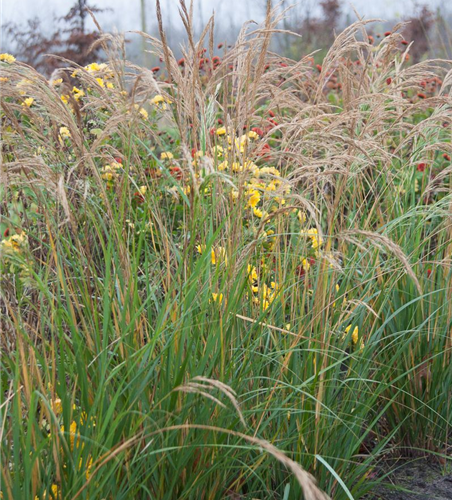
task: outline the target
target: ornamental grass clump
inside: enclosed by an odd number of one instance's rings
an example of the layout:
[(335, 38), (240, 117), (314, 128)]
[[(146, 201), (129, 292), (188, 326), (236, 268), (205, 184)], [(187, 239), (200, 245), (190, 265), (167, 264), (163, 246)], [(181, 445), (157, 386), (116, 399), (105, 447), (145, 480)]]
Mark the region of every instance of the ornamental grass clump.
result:
[[(398, 26), (377, 44), (369, 42), (365, 22), (356, 22), (337, 37), (318, 70), (313, 55), (292, 62), (268, 51), (281, 16), (269, 7), (263, 26), (245, 26), (233, 46), (216, 55), (211, 18), (198, 42), (193, 35), (193, 13), (181, 1), (181, 14), (189, 37), (179, 62), (167, 44), (159, 10), (160, 39), (143, 34), (160, 63), (158, 72), (126, 61), (121, 39), (104, 34), (100, 40), (107, 62), (78, 66), (70, 63), (49, 81), (11, 55), (0, 56), (2, 138), (0, 247), (1, 285), (1, 489), (4, 499), (175, 499), (271, 498), (344, 499), (364, 497), (381, 479), (379, 474), (394, 458), (428, 456), (443, 462), (450, 459), (452, 279), (452, 200), (450, 62), (440, 60), (409, 65)], [(421, 100), (422, 81), (438, 81)]]

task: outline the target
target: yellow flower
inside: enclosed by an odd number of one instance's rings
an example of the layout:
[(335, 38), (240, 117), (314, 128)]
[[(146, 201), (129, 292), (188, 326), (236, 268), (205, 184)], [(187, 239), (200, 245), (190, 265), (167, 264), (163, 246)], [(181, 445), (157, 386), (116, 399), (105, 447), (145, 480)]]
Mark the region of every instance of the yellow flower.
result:
[(64, 126), (61, 126), (59, 130), (60, 137), (64, 138), (62, 139), (70, 138), (71, 136), (70, 132), (68, 128)]
[(28, 239), (25, 233), (23, 232), (20, 234), (15, 234), (8, 237), (2, 240), (0, 246), (1, 250), (6, 254), (10, 254), (18, 252), (28, 244)]
[(223, 158), (224, 154), (224, 149), (222, 146), (218, 145), (217, 145), (212, 148), (212, 152), (213, 156), (219, 158)]
[(312, 247), (315, 250), (319, 248), (323, 244), (323, 240), (319, 234), (316, 228), (312, 228), (306, 231), (303, 231), (299, 234), (304, 235), (310, 237), (311, 241)]
[(248, 270), (248, 275), (251, 282), (254, 282), (258, 280), (258, 276), (256, 268), (254, 266), (248, 265), (247, 272)]
[(144, 196), (146, 194), (147, 190), (147, 186), (144, 186), (144, 185), (140, 187), (139, 190), (140, 194)]
[[(91, 470), (93, 463), (92, 457), (89, 457), (85, 467), (85, 474), (86, 480), (89, 480), (89, 478), (91, 474)], [(82, 468), (83, 463), (83, 459), (81, 458), (80, 457), (79, 466), (79, 470), (83, 469)]]
[(221, 304), (223, 300), (223, 295), (221, 292), (220, 294), (216, 293), (212, 293), (212, 297), (214, 302), (219, 302), (217, 303)]
[(248, 205), (252, 208), (254, 209), (259, 202), (261, 197), (260, 192), (256, 190), (249, 190), (247, 194), (251, 196), (250, 197), (248, 201)]
[(2, 53), (1, 55), (0, 53), (0, 61), (3, 61), (10, 64), (16, 61), (15, 57), (10, 54), (6, 53)]
[(301, 224), (304, 224), (306, 221), (306, 213), (301, 210), (298, 210), (297, 217)]
[(97, 83), (98, 83), (100, 87), (104, 88), (105, 86), (104, 80), (101, 78), (97, 78), (95, 79)]
[(78, 88), (74, 86), (72, 90), (73, 94), (74, 92), (74, 97), (76, 101), (79, 101), (83, 96), (84, 98), (85, 94), (83, 90)]
[(52, 403), (52, 408), (53, 412), (57, 415), (61, 414), (63, 410), (62, 402), (61, 399), (57, 398)]
[(53, 80), (52, 80), (48, 83), (51, 83), (49, 84), (56, 87), (57, 86), (61, 85), (63, 83), (63, 79), (61, 78)]
[(121, 164), (120, 164), (116, 162), (112, 162), (110, 166), (110, 164), (105, 165), (102, 169), (101, 172), (101, 178), (108, 181), (112, 181), (114, 178), (118, 177), (119, 172), (122, 168)]
[[(53, 484), (50, 489), (50, 498), (53, 500), (58, 500), (61, 498), (59, 492), (58, 486), (55, 484)], [(42, 500), (47, 500), (47, 494), (45, 491), (42, 497)], [(39, 496), (35, 496), (35, 500), (41, 500)]]
[(216, 135), (220, 137), (220, 136), (224, 136), (226, 133), (226, 129), (225, 127), (221, 127), (216, 130)]
[(167, 108), (167, 104), (171, 104), (173, 102), (167, 98), (166, 98), (161, 95), (157, 95), (152, 99), (150, 100), (151, 104), (152, 104), (164, 110), (168, 109)]
[(174, 158), (174, 154), (173, 156), (172, 152), (162, 152), (160, 156), (161, 161), (162, 160), (167, 159), (169, 160)]
[[(70, 425), (69, 435), (70, 441), (70, 449), (73, 450), (74, 448), (74, 444), (77, 448), (78, 447), (80, 442), (80, 434), (77, 430), (77, 424), (74, 420)], [(64, 435), (65, 430), (64, 426), (65, 425), (61, 426), (61, 431)]]
[(67, 95), (61, 95), (61, 100), (66, 104), (68, 104), (69, 100), (69, 96)]
[(248, 134), (247, 133), (249, 139), (256, 140), (260, 137), (259, 136), (255, 131), (249, 131)]
[(145, 109), (141, 107), (141, 109), (136, 103), (134, 106), (135, 109), (139, 111), (139, 113), (144, 117), (142, 118), (147, 119), (148, 117), (148, 113)]
[(86, 69), (89, 73), (93, 73), (99, 71), (100, 71), (101, 68), (98, 63), (95, 62), (90, 64), (86, 66), (85, 67), (85, 71)]
[(261, 210), (258, 208), (254, 208), (253, 211), (254, 215), (259, 218), (262, 218), (263, 214), (262, 210)]
[(31, 97), (27, 98), (26, 98), (22, 104), (23, 106), (27, 106), (29, 108), (33, 105), (34, 99)]
[[(352, 341), (355, 346), (358, 342), (359, 336), (359, 331), (358, 326), (355, 326), (352, 333)], [(352, 325), (350, 325), (346, 327), (345, 331), (345, 335), (347, 335), (348, 334), (350, 330)]]
[(224, 247), (219, 247), (211, 250), (211, 261), (212, 265), (216, 265), (216, 264), (221, 262), (222, 261), (226, 264), (227, 264), (227, 260), (226, 251)]

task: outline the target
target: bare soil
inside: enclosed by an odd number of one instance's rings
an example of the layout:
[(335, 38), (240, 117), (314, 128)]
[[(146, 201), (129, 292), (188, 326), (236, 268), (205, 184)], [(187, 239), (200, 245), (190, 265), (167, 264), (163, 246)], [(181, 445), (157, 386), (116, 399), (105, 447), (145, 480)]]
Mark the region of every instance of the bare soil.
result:
[(424, 461), (417, 461), (404, 464), (393, 473), (388, 479), (385, 486), (379, 487), (378, 491), (373, 493), (369, 498), (372, 500), (452, 500), (452, 466), (446, 467)]

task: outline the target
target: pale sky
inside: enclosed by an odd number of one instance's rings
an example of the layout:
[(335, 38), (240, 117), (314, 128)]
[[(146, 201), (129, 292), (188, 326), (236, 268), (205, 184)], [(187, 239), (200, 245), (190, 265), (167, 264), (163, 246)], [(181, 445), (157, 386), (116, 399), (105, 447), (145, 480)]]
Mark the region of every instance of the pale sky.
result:
[[(240, 24), (251, 18), (258, 20), (262, 14), (265, 0), (195, 0), (195, 11), (201, 19), (206, 20), (212, 11), (216, 11), (217, 19), (230, 23)], [(37, 15), (50, 24), (54, 14), (61, 16), (66, 13), (75, 0), (0, 0), (2, 24), (9, 21), (19, 22)], [(100, 8), (112, 8), (114, 12), (108, 12), (98, 15), (99, 19), (106, 29), (116, 26), (120, 31), (138, 29), (140, 25), (140, 0), (90, 0)], [(373, 17), (398, 18), (413, 12), (414, 0), (355, 0), (343, 2), (347, 9), (351, 14), (353, 5), (361, 15), (369, 18)], [(178, 0), (161, 0), (165, 22), (179, 24)], [(302, 12), (308, 7), (315, 10), (318, 0), (286, 0), (285, 5), (298, 4), (298, 12)], [(147, 17), (150, 25), (155, 27), (155, 0), (145, 0), (147, 5)], [(447, 6), (448, 0), (421, 0), (421, 3), (426, 3), (433, 8)]]

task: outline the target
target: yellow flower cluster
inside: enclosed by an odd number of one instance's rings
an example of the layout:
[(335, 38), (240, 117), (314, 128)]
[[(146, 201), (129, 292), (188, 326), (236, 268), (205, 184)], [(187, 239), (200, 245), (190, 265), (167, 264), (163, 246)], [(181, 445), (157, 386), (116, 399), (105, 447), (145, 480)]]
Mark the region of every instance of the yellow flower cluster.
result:
[(248, 276), (253, 294), (253, 302), (261, 306), (263, 310), (266, 310), (274, 300), (276, 296), (279, 289), (279, 286), (273, 280), (270, 284), (270, 286), (264, 283), (261, 286), (259, 283), (259, 278), (257, 270), (254, 266), (248, 264), (247, 272), (248, 270)]
[(122, 169), (122, 165), (114, 161), (110, 164), (105, 165), (101, 170), (101, 178), (111, 183), (112, 182), (118, 177)]
[(22, 104), (22, 106), (25, 106), (29, 108), (33, 105), (34, 101), (34, 98), (30, 97), (23, 100), (25, 101)]
[[(359, 331), (358, 326), (355, 326), (352, 332), (352, 334), (351, 338), (354, 345), (357, 345), (359, 340)], [(345, 328), (345, 332), (343, 336), (343, 339), (345, 339), (347, 335), (350, 331), (352, 326), (351, 324)], [(363, 338), (362, 340), (361, 338), (360, 349), (363, 349), (365, 346)]]
[(220, 304), (222, 303), (223, 299), (223, 294), (221, 293), (212, 293), (212, 300), (217, 303)]
[[(55, 500), (60, 500), (61, 498), (60, 492), (58, 486), (59, 485), (53, 484), (52, 485), (50, 489), (50, 499)], [(46, 492), (45, 491), (42, 497), (37, 496), (36, 494), (35, 499), (36, 500), (49, 500), (49, 497), (48, 497)]]
[[(95, 62), (84, 67), (84, 70), (91, 75), (93, 75), (97, 84), (102, 88), (115, 89), (114, 84), (108, 81), (109, 79), (113, 78), (114, 74), (113, 72), (106, 63), (99, 64)], [(83, 91), (75, 87), (74, 87), (73, 91), (75, 100), (77, 101), (85, 95)], [(79, 74), (80, 71), (76, 69), (72, 72), (71, 77), (76, 78)], [(68, 96), (61, 96), (63, 102), (68, 103)], [(88, 87), (87, 90), (91, 92), (91, 88)]]
[(10, 64), (16, 61), (16, 58), (10, 54), (6, 53), (2, 53), (1, 55), (0, 53), (0, 61), (2, 61)]
[(323, 240), (318, 231), (316, 228), (312, 228), (305, 231), (301, 231), (300, 235), (309, 237), (311, 240), (312, 249), (317, 250), (323, 245)]
[(78, 102), (81, 98), (85, 96), (85, 92), (81, 89), (78, 88), (74, 86), (72, 90), (72, 91), (74, 95), (74, 99)]
[[(352, 333), (352, 342), (356, 345), (358, 341), (359, 337), (359, 331), (358, 326), (355, 326)], [(352, 325), (348, 325), (345, 329), (345, 336), (350, 332)]]
[(19, 253), (28, 246), (28, 238), (25, 232), (21, 232), (20, 234), (15, 234), (3, 239), (0, 244), (0, 248), (3, 254), (10, 255), (15, 253)]
[(137, 104), (134, 105), (135, 110), (137, 110), (144, 119), (148, 119), (148, 113), (145, 108), (137, 106), (139, 105)]
[(64, 126), (61, 126), (59, 130), (59, 134), (60, 138), (65, 139), (67, 139), (71, 137), (71, 136), (70, 132), (68, 128)]

